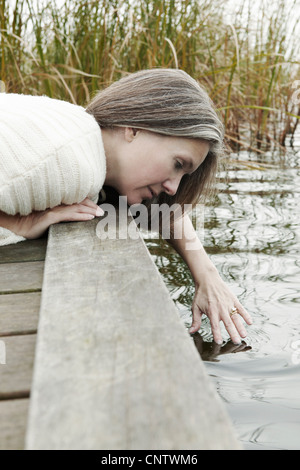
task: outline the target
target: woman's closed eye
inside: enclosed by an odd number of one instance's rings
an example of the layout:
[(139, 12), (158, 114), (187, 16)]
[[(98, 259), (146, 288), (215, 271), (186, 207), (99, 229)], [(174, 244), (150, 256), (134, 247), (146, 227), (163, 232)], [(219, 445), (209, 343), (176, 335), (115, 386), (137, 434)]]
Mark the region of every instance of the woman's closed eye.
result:
[(182, 170), (184, 168), (184, 164), (179, 160), (176, 160), (175, 164), (175, 168), (178, 170)]
[(185, 174), (192, 174), (193, 171), (189, 172), (189, 171), (192, 165), (187, 165), (186, 163), (176, 159), (175, 168), (177, 171), (181, 171), (184, 170), (185, 172)]

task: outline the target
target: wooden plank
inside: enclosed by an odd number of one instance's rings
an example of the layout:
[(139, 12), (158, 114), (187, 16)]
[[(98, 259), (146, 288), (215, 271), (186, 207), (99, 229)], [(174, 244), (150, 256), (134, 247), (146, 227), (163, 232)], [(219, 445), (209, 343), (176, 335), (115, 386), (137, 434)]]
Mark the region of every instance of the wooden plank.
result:
[(19, 292), (29, 292), (41, 290), (43, 281), (44, 261), (37, 261), (35, 262), (27, 262), (3, 264), (0, 264), (0, 294), (7, 294)]
[(17, 336), (1, 337), (1, 341), (4, 343), (6, 351), (6, 365), (0, 364), (0, 400), (6, 400), (12, 398), (21, 398), (28, 397), (30, 392), (33, 370), (36, 340), (36, 335), (26, 335), (22, 336)]
[(5, 246), (0, 248), (0, 264), (9, 263), (36, 261), (43, 261), (45, 258), (47, 246), (47, 237), (36, 240), (27, 240), (23, 242), (12, 245)]
[[(132, 240), (99, 240), (96, 235), (96, 220), (82, 224), (63, 224), (51, 227), (46, 261), (35, 366), (26, 443), (26, 449), (157, 449), (240, 449), (227, 415), (192, 341), (180, 319), (178, 313), (142, 239)], [(120, 230), (126, 230), (128, 221), (122, 222)]]
[(0, 401), (0, 451), (5, 450), (24, 450), (24, 444), (29, 403), (29, 399), (15, 399), (17, 400)]
[(39, 314), (41, 296), (41, 292), (35, 292), (33, 293), (24, 293), (5, 295), (0, 295), (0, 337), (4, 336), (36, 333), (37, 329)]
[[(15, 245), (0, 247), (0, 293), (9, 295), (0, 295), (0, 341), (5, 345), (6, 357), (6, 364), (0, 364), (0, 450), (15, 450), (24, 449), (25, 434), (27, 422), (30, 389), (32, 380), (36, 335), (38, 321), (43, 273), (44, 262), (47, 244), (47, 237), (39, 240), (26, 241)], [(38, 291), (28, 293), (25, 291)]]

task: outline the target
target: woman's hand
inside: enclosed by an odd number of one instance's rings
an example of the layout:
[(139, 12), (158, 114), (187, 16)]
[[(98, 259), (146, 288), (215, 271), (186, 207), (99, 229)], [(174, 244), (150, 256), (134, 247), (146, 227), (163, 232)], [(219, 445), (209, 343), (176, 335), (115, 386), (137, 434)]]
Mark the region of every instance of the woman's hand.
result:
[(48, 209), (44, 211), (35, 211), (27, 216), (22, 216), (18, 215), (14, 216), (8, 216), (10, 219), (10, 224), (5, 228), (8, 228), (16, 234), (28, 239), (35, 239), (40, 237), (50, 226), (50, 225), (62, 222), (83, 221), (91, 220), (97, 216), (100, 216), (104, 214), (103, 210), (88, 198), (80, 203), (71, 205), (64, 205), (58, 206), (52, 209)]
[[(222, 344), (222, 338), (220, 326), (221, 320), (229, 334), (232, 341), (237, 344), (241, 342), (241, 338), (246, 337), (246, 332), (242, 318), (250, 325), (252, 322), (251, 316), (243, 307), (221, 278), (218, 272), (205, 251), (195, 231), (191, 221), (188, 215), (184, 215), (182, 218), (175, 221), (175, 234), (177, 223), (180, 230), (176, 233), (183, 233), (180, 238), (173, 238), (169, 241), (172, 245), (182, 257), (188, 266), (190, 270), (195, 283), (196, 290), (192, 307), (193, 319), (192, 325), (190, 329), (190, 333), (194, 333), (200, 329), (203, 314), (207, 315), (210, 321), (214, 340), (217, 344)], [(237, 313), (230, 315), (232, 308), (237, 308)]]
[[(214, 340), (217, 344), (222, 344), (223, 341), (221, 332), (220, 323), (222, 321), (233, 343), (239, 344), (247, 335), (243, 320), (249, 325), (253, 323), (251, 317), (220, 277), (216, 270), (206, 272), (200, 282), (196, 283), (196, 291), (192, 307), (193, 319), (189, 332), (194, 333), (200, 329), (203, 313), (209, 318)], [(231, 315), (231, 310), (236, 307), (237, 313)]]

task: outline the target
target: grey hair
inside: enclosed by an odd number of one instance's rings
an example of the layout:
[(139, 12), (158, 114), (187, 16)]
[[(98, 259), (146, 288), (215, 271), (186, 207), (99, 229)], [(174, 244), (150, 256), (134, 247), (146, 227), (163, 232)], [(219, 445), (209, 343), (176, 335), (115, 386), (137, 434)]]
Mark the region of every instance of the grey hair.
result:
[(184, 177), (176, 196), (164, 198), (170, 203), (188, 201), (195, 202), (203, 192), (211, 179), (212, 174), (216, 173), (217, 161), (219, 156), (223, 150), (224, 128), (211, 100), (206, 92), (199, 83), (185, 72), (178, 69), (152, 69), (136, 72), (123, 78), (97, 93), (85, 110), (94, 117), (101, 128), (130, 127), (149, 131), (168, 136), (172, 136), (197, 139), (208, 142), (210, 146), (210, 151), (201, 167), (202, 178), (198, 173), (198, 177)]
[(214, 105), (208, 95), (195, 79), (182, 70), (174, 69), (152, 69), (138, 72), (125, 77), (98, 93), (87, 107), (86, 111), (92, 114), (102, 128), (123, 127), (134, 127), (155, 132), (163, 135), (194, 138), (215, 142), (223, 141), (223, 126), (214, 109)]

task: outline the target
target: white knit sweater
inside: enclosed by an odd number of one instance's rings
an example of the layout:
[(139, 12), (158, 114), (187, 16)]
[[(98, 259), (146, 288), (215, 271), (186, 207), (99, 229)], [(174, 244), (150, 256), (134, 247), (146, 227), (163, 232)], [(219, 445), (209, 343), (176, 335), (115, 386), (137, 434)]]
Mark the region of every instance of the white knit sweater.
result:
[[(40, 211), (64, 204), (78, 203), (88, 197), (97, 203), (98, 195), (105, 181), (106, 169), (106, 163), (101, 131), (95, 119), (82, 108), (63, 101), (42, 97), (0, 93), (0, 211), (13, 215), (18, 214), (27, 215), (35, 210)], [(24, 239), (0, 227), (0, 246), (18, 242)]]

